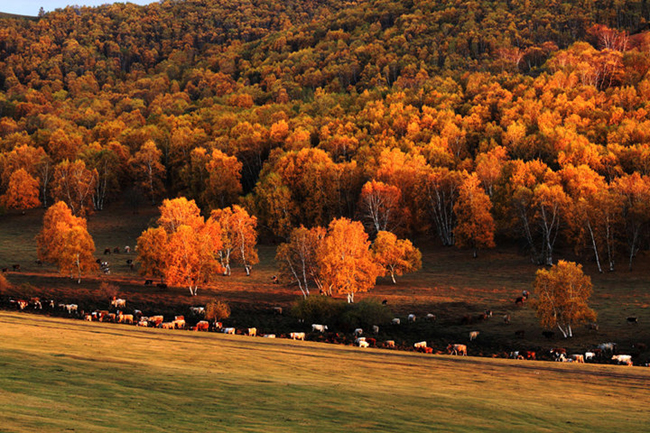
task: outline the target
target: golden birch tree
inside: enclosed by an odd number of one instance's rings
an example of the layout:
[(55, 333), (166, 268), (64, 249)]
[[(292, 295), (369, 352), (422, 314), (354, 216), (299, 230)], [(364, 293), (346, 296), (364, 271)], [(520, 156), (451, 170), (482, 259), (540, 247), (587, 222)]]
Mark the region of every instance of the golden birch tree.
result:
[(384, 269), (384, 275), (389, 274), (394, 285), (396, 282), (395, 275), (399, 276), (409, 272), (414, 272), (420, 269), (422, 265), (421, 258), (421, 253), (417, 248), (413, 246), (410, 240), (406, 239), (398, 239), (396, 235), (390, 232), (384, 231), (380, 231), (372, 245), (372, 252), (376, 262)]
[(535, 307), (542, 326), (549, 328), (557, 327), (566, 339), (573, 336), (573, 324), (596, 320), (596, 313), (588, 306), (587, 302), (592, 293), (591, 279), (583, 273), (581, 265), (570, 262), (560, 260), (550, 269), (539, 269), (536, 274), (536, 278), (534, 283)]

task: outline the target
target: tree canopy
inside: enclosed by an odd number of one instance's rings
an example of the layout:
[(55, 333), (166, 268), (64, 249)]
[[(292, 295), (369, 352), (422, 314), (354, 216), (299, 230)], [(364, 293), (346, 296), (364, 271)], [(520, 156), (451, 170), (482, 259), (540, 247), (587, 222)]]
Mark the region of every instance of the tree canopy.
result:
[(587, 302), (592, 293), (592, 286), (591, 279), (583, 273), (581, 265), (570, 262), (560, 260), (550, 269), (538, 269), (534, 283), (535, 307), (542, 326), (549, 328), (556, 327), (560, 330), (565, 338), (573, 336), (573, 325), (583, 322), (596, 320), (596, 313), (588, 306)]
[[(216, 208), (240, 205), (257, 220), (258, 235), (285, 242), (295, 227), (325, 227), (340, 218), (363, 220), (373, 239), (380, 230), (436, 238), (444, 245), (490, 247), (490, 218), (494, 221), (494, 239), (525, 243), (534, 264), (554, 264), (557, 247), (570, 247), (579, 254), (587, 253), (613, 271), (622, 256), (631, 268), (639, 250), (650, 246), (650, 210), (645, 206), (650, 172), (649, 96), (650, 92), (649, 7), (640, 1), (574, 3), (492, 1), (488, 2), (287, 1), (255, 4), (206, 0), (153, 3), (147, 6), (116, 4), (92, 8), (71, 6), (28, 20), (0, 18), (0, 195), (5, 206), (29, 208), (39, 203), (66, 202), (75, 215), (85, 216), (124, 196), (146, 196), (154, 206), (170, 196), (194, 200), (204, 216)], [(474, 174), (471, 198), (463, 184)]]

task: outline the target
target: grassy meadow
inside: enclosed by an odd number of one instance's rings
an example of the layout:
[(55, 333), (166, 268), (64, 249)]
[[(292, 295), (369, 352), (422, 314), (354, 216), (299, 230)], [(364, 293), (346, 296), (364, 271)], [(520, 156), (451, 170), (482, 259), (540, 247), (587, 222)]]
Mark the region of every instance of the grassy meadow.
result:
[(214, 431), (314, 432), (389, 431), (571, 431), (575, 432), (642, 431), (650, 422), (647, 404), (650, 399), (650, 369), (429, 355), (285, 340), (144, 329), (0, 311), (0, 432), (122, 431), (177, 432)]

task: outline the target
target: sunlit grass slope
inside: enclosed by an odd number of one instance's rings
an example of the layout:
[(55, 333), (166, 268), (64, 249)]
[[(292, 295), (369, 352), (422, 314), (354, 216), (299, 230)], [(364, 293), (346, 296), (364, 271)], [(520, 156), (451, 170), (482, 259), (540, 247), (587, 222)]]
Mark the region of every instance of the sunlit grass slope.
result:
[(423, 355), (283, 340), (155, 330), (0, 312), (0, 432), (122, 431), (173, 432), (221, 431), (310, 432), (394, 431), (423, 432), (440, 431), (641, 431), (649, 425), (650, 368), (580, 365)]

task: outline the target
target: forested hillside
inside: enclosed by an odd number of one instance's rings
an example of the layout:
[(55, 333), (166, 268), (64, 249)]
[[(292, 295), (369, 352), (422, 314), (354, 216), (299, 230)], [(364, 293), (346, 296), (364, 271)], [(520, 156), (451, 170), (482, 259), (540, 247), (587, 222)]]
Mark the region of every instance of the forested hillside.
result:
[(88, 215), (123, 197), (134, 206), (180, 195), (195, 200), (204, 212), (238, 203), (257, 217), (262, 236), (287, 239), (295, 226), (325, 226), (341, 215), (364, 222), (371, 237), (382, 229), (409, 236), (428, 236), (444, 244), (486, 249), (501, 241), (514, 240), (526, 246), (534, 262), (551, 264), (558, 246), (581, 253), (604, 270), (631, 265), (638, 250), (649, 247), (650, 209), (650, 79), (650, 34), (646, 33), (650, 10), (645, 0), (564, 2), (556, 1), (306, 1), (187, 0), (140, 6), (119, 4), (94, 8), (68, 8), (43, 15), (37, 20), (0, 18), (0, 201), (5, 208), (25, 209), (64, 200), (77, 214)]

